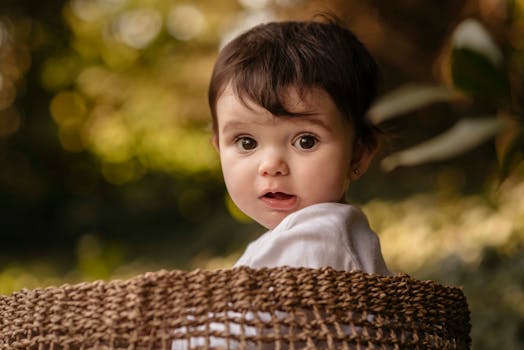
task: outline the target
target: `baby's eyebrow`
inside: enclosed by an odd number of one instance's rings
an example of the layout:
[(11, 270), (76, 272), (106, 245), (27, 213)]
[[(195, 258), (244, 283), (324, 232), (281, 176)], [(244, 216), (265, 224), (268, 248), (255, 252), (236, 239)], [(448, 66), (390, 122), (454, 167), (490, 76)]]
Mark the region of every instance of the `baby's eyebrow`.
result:
[(253, 124), (253, 122), (232, 121), (229, 121), (222, 127), (221, 132), (224, 133), (234, 130), (249, 128), (249, 126)]
[[(291, 116), (280, 116), (275, 118), (285, 118), (297, 123), (298, 124), (305, 124), (310, 123), (323, 128), (330, 131), (332, 129), (318, 114), (312, 113), (306, 114), (298, 114)], [(224, 134), (225, 133), (244, 129), (248, 129), (255, 124), (265, 124), (264, 122), (248, 121), (250, 122), (242, 121), (229, 121), (221, 128), (220, 132)]]
[(299, 123), (303, 122), (304, 123), (311, 123), (321, 127), (328, 130), (331, 130), (331, 128), (323, 119), (318, 117), (318, 114), (311, 113), (309, 114), (302, 114), (299, 116), (291, 118)]

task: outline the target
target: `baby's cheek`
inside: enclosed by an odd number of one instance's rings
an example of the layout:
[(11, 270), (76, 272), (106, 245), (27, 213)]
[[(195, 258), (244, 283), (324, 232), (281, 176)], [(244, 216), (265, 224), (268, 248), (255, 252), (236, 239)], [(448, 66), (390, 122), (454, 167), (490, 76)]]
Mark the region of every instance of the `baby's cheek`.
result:
[(254, 183), (250, 178), (245, 168), (241, 166), (235, 162), (229, 163), (224, 162), (222, 165), (224, 180), (229, 194), (237, 206), (239, 206), (241, 210), (244, 203), (246, 195), (252, 192), (250, 184)]
[(322, 202), (338, 202), (344, 194), (349, 184), (348, 179), (346, 166), (342, 166), (334, 160), (331, 162), (326, 162), (323, 164), (318, 166), (310, 177), (313, 182), (309, 187), (313, 190), (317, 192), (316, 194)]

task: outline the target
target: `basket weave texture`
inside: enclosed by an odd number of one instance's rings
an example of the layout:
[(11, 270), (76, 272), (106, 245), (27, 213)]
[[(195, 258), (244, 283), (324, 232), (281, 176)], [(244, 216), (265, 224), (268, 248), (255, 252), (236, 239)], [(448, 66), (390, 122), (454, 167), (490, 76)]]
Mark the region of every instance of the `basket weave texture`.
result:
[(125, 281), (91, 282), (15, 292), (8, 296), (0, 296), (0, 349), (186, 349), (190, 348), (257, 349), (469, 349), (471, 342), (469, 312), (465, 296), (460, 289), (441, 285), (431, 281), (419, 281), (406, 275), (388, 276), (371, 275), (361, 272), (336, 271), (330, 268), (314, 269), (285, 267), (256, 269), (241, 267), (214, 271), (161, 271), (143, 274)]

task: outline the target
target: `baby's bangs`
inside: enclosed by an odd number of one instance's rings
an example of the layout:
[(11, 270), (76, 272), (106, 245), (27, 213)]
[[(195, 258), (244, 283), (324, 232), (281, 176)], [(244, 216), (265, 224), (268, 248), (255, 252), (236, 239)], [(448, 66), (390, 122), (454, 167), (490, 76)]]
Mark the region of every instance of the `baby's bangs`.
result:
[(249, 61), (240, 63), (231, 78), (230, 83), (235, 93), (245, 105), (248, 100), (264, 108), (274, 115), (281, 116), (293, 116), (297, 115), (285, 108), (286, 89), (291, 88), (295, 89), (300, 97), (304, 95), (304, 90), (315, 85), (314, 80), (304, 76), (305, 71), (304, 67), (304, 63), (291, 47), (287, 47), (286, 52), (280, 52), (273, 47), (266, 47), (257, 55), (253, 55)]

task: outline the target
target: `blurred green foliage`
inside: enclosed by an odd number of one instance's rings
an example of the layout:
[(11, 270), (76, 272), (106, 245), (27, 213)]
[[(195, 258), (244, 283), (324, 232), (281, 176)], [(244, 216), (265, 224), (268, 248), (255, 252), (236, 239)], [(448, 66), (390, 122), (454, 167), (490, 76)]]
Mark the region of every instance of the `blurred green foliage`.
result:
[[(524, 106), (524, 96), (520, 88), (524, 83), (524, 75), (514, 73), (512, 50), (506, 58), (493, 39), (491, 35), (479, 21), (471, 18), (463, 21), (457, 25), (451, 38), (452, 49), (448, 59), (450, 63), (443, 65), (450, 77), (450, 86), (442, 85), (409, 85), (401, 87), (381, 97), (370, 110), (370, 118), (377, 123), (397, 117), (412, 111), (438, 102), (463, 103), (480, 106), (460, 113), (464, 115), (458, 122), (443, 133), (406, 150), (395, 153), (382, 160), (382, 167), (389, 172), (399, 166), (411, 166), (438, 160), (444, 160), (466, 152), (495, 137), (500, 141), (497, 150), (500, 167), (499, 176), (502, 181), (522, 159), (524, 148), (520, 140), (524, 134), (524, 117), (522, 113)], [(515, 15), (509, 22), (518, 23), (523, 21), (523, 16)], [(474, 113), (484, 113), (480, 117)], [(501, 147), (500, 140), (506, 144)]]
[[(249, 241), (263, 231), (239, 212), (225, 193), (217, 158), (211, 146), (206, 95), (207, 84), (218, 48), (234, 34), (263, 20), (311, 18), (317, 12), (332, 11), (344, 19), (376, 56), (384, 72), (384, 93), (411, 82), (390, 107), (389, 117), (380, 121), (394, 136), (389, 152), (414, 146), (452, 128), (466, 117), (486, 116), (511, 124), (502, 131), (496, 129), (495, 145), (482, 136), (466, 154), (433, 158), (436, 162), (409, 167), (400, 166), (386, 175), (376, 166), (348, 193), (352, 201), (361, 203), (382, 240), (383, 251), (393, 270), (463, 287), (472, 308), (474, 349), (520, 349), (524, 344), (524, 300), (522, 272), (524, 261), (524, 218), (522, 108), (524, 101), (524, 1), (480, 0), (425, 2), (415, 7), (411, 1), (230, 0), (226, 1), (132, 0), (3, 0), (0, 4), (0, 266), (0, 294), (19, 289), (86, 280), (129, 277), (140, 272), (162, 268), (214, 268), (231, 266)], [(466, 18), (476, 18), (485, 25), (500, 52), (501, 65), (465, 47), (453, 48), (453, 32)], [(464, 138), (470, 139), (484, 129), (466, 125)]]

